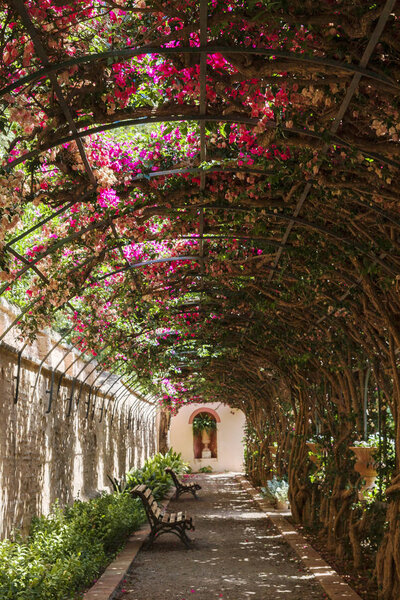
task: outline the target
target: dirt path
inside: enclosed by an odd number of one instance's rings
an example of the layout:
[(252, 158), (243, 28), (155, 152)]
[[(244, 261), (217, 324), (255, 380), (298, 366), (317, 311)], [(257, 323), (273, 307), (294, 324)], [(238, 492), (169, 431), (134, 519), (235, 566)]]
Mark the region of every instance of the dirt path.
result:
[(224, 473), (198, 477), (203, 489), (199, 492), (200, 499), (196, 501), (184, 496), (169, 505), (170, 510), (182, 510), (194, 517), (196, 531), (189, 534), (195, 541), (194, 550), (187, 550), (175, 536), (169, 535), (162, 536), (150, 550), (141, 550), (134, 561), (124, 584), (124, 591), (117, 596), (122, 600), (281, 600), (322, 600), (326, 596), (312, 575), (305, 571), (290, 548), (247, 494), (231, 476)]

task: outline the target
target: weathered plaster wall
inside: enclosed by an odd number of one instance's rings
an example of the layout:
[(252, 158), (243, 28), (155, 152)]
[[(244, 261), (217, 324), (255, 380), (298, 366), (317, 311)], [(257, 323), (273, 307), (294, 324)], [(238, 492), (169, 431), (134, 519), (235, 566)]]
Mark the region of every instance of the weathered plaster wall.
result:
[[(62, 505), (78, 497), (85, 500), (99, 491), (109, 487), (108, 475), (119, 477), (132, 467), (139, 466), (157, 450), (156, 416), (153, 408), (116, 384), (108, 395), (112, 379), (99, 389), (99, 380), (93, 387), (88, 411), (89, 391), (96, 374), (90, 375), (96, 363), (82, 370), (84, 364), (77, 353), (60, 344), (44, 362), (35, 387), (40, 362), (59, 339), (56, 333), (48, 331), (40, 335), (37, 342), (25, 348), (22, 354), (18, 400), (15, 405), (17, 362), (17, 355), (11, 348), (20, 349), (22, 345), (11, 333), (7, 335), (0, 350), (0, 537), (8, 536), (15, 527), (26, 531), (33, 515), (47, 513), (52, 503), (58, 498)], [(0, 332), (5, 331), (13, 316), (9, 306), (2, 304), (0, 308)], [(57, 368), (51, 410), (47, 413), (52, 371)], [(77, 376), (79, 383), (75, 385), (71, 416), (67, 416), (73, 381)], [(60, 372), (65, 374), (56, 400), (56, 395)], [(87, 376), (78, 404), (80, 384)], [(118, 401), (112, 395), (119, 390)]]
[[(232, 471), (239, 472), (243, 471), (244, 451), (243, 439), (244, 437), (245, 417), (243, 412), (220, 403), (209, 403), (205, 404), (192, 404), (183, 406), (176, 416), (171, 417), (170, 434), (170, 446), (176, 451), (182, 453), (183, 459), (189, 463), (195, 471), (203, 466), (210, 465), (215, 472)], [(217, 424), (217, 458), (205, 459), (195, 459), (194, 454), (192, 426), (189, 422), (191, 415), (198, 409), (206, 410), (211, 407), (218, 415), (221, 421)]]

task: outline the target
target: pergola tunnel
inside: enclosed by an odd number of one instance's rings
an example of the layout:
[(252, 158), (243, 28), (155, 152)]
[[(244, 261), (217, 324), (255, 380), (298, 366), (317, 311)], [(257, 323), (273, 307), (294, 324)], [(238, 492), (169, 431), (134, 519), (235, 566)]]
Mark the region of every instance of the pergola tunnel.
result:
[[(166, 536), (140, 554), (124, 600), (168, 598), (156, 585), (165, 580), (170, 600), (191, 597), (187, 564), (199, 579), (192, 597), (237, 599), (231, 586), (235, 580), (244, 598), (323, 598), (310, 570), (301, 582), (289, 568), (293, 558), (277, 540), (286, 530), (303, 536), (351, 583), (362, 600), (400, 600), (400, 3), (395, 0), (262, 1), (258, 0), (0, 0), (0, 64), (0, 493), (0, 597), (10, 600), (73, 600), (92, 585), (145, 516), (141, 501), (130, 494), (136, 485), (151, 487), (156, 503), (164, 498), (173, 482), (165, 467), (202, 486), (199, 500), (176, 499), (172, 507), (182, 516), (185, 501), (199, 523), (199, 541), (192, 552), (177, 554), (181, 583), (167, 580), (179, 541)], [(253, 508), (238, 482), (258, 489), (261, 506), (272, 505), (269, 521)], [(272, 563), (276, 542), (287, 586)], [(157, 581), (148, 573), (154, 552), (160, 565)], [(224, 555), (222, 539), (232, 530), (231, 555)], [(237, 577), (228, 574), (234, 556), (238, 557)], [(203, 539), (214, 531), (213, 549)], [(213, 565), (213, 576), (205, 576), (206, 565)]]

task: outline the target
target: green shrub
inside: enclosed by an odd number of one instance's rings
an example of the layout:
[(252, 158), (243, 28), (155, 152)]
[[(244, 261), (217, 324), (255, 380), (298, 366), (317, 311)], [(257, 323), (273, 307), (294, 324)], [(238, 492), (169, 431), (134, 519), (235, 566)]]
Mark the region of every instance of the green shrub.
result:
[[(13, 541), (9, 540), (0, 541), (0, 600), (70, 600), (80, 597), (79, 591), (91, 585), (125, 541), (129, 534), (140, 526), (146, 517), (140, 500), (133, 499), (127, 492), (111, 494), (104, 494), (87, 502), (77, 501), (71, 506), (61, 509), (57, 503), (53, 507), (51, 514), (33, 519), (28, 538), (24, 540), (19, 536)], [(171, 484), (170, 477), (164, 473), (164, 468), (170, 466), (180, 472), (186, 468), (179, 455), (171, 451), (166, 455), (157, 454), (146, 462), (142, 469), (130, 471), (127, 477), (131, 484), (145, 483), (155, 490), (159, 498), (163, 496)]]
[(186, 472), (190, 471), (188, 465), (182, 461), (181, 454), (177, 453), (170, 449), (165, 455), (158, 453), (146, 461), (142, 469), (136, 469), (127, 473), (126, 477), (127, 491), (139, 484), (146, 484), (151, 488), (156, 499), (159, 500), (165, 496), (171, 485), (171, 476), (165, 473), (165, 468), (169, 467), (178, 473)]
[(212, 466), (208, 465), (206, 466), (204, 466), (199, 469), (199, 473), (212, 473), (213, 471), (213, 470)]

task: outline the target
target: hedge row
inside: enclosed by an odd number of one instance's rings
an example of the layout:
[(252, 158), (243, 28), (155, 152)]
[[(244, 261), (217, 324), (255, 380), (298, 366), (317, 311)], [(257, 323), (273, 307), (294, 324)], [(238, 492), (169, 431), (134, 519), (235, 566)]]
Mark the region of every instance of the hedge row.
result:
[(138, 528), (146, 517), (140, 501), (131, 497), (128, 492), (136, 483), (145, 483), (150, 485), (159, 499), (167, 492), (171, 482), (169, 478), (164, 472), (165, 466), (172, 466), (179, 471), (183, 470), (184, 466), (179, 456), (171, 451), (164, 456), (159, 454), (147, 461), (142, 469), (130, 471), (126, 477), (126, 483), (118, 486), (119, 490), (111, 494), (105, 493), (99, 497), (86, 502), (75, 501), (73, 505), (63, 509), (56, 503), (48, 516), (43, 516), (33, 519), (28, 538), (24, 539), (17, 535), (15, 540), (5, 540), (0, 542), (0, 599), (5, 600), (69, 600), (81, 597), (81, 591), (92, 584), (121, 547), (132, 532)]

